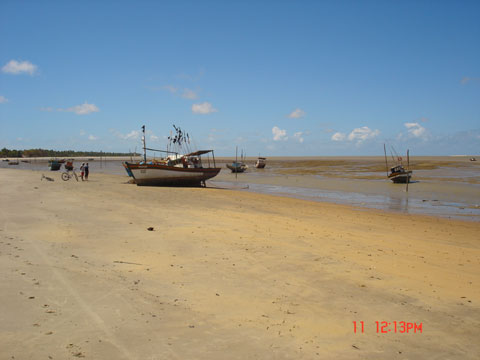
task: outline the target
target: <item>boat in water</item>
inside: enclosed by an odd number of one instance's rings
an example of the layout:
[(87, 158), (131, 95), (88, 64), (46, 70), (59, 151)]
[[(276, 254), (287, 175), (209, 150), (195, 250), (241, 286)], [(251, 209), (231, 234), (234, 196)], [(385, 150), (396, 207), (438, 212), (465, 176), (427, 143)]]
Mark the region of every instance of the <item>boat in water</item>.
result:
[(266, 164), (266, 158), (264, 157), (258, 157), (257, 161), (255, 163), (255, 167), (259, 169), (261, 169), (265, 168)]
[(56, 171), (60, 170), (61, 166), (64, 161), (60, 160), (52, 159), (53, 160), (49, 160), (48, 165), (49, 166), (51, 171)]
[[(147, 148), (145, 142), (145, 126), (142, 126), (143, 135), (144, 155), (143, 161), (137, 162), (123, 162), (128, 175), (132, 177), (138, 186), (205, 186), (205, 181), (216, 176), (222, 170), (216, 167), (214, 154), (214, 150), (207, 150), (189, 151), (190, 136), (179, 128), (175, 127), (176, 135), (168, 138), (170, 142), (166, 150), (160, 150)], [(146, 150), (167, 154), (159, 159), (153, 159), (147, 160)], [(201, 156), (212, 154), (212, 161), (213, 167), (210, 166), (210, 157), (205, 161)]]
[(409, 168), (409, 150), (407, 150), (407, 168), (406, 170), (403, 164), (403, 160), (396, 152), (392, 147), (392, 158), (395, 163), (395, 165), (389, 168), (386, 153), (386, 149), (384, 144), (385, 161), (387, 172), (387, 178), (391, 180), (394, 183), (399, 183), (408, 184), (411, 180), (412, 172)]

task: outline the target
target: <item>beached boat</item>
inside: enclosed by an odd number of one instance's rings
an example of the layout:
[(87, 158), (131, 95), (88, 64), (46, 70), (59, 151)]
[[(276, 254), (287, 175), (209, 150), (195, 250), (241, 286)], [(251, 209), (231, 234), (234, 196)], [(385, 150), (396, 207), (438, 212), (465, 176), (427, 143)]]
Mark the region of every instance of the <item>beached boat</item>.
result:
[(389, 169), (386, 153), (385, 143), (384, 145), (385, 162), (387, 171), (387, 178), (393, 181), (393, 183), (399, 183), (408, 184), (410, 181), (412, 175), (412, 171), (408, 169), (409, 165), (409, 150), (407, 150), (407, 170), (403, 165), (402, 161), (403, 161), (402, 157), (398, 156), (395, 150), (392, 147), (392, 160), (397, 163)]
[(256, 168), (261, 169), (265, 168), (266, 164), (266, 158), (264, 157), (258, 157), (257, 162), (256, 160), (255, 166)]
[(236, 158), (234, 162), (231, 163), (233, 164), (226, 164), (226, 167), (231, 170), (232, 173), (242, 173), (248, 169), (248, 167), (245, 163), (244, 161), (244, 157), (243, 150), (242, 151), (241, 159), (242, 160), (238, 161), (238, 147), (236, 147)]
[[(175, 137), (169, 137), (170, 143), (166, 150), (160, 150), (147, 148), (145, 144), (145, 126), (142, 127), (143, 134), (144, 156), (143, 161), (134, 163), (125, 161), (124, 166), (127, 172), (134, 180), (137, 185), (142, 186), (205, 186), (205, 181), (217, 175), (221, 169), (215, 166), (215, 159), (213, 150), (201, 150), (190, 152), (183, 154), (179, 151), (185, 150), (189, 151), (189, 143), (190, 137), (179, 128), (175, 127), (176, 133)], [(155, 159), (147, 161), (146, 150), (157, 152), (166, 153), (165, 157), (158, 160)], [(210, 158), (207, 159), (207, 165), (201, 156), (212, 154), (213, 167), (210, 167)], [(174, 149), (170, 150), (172, 146), (172, 141)]]
[(243, 173), (248, 167), (245, 163), (236, 161), (231, 164), (226, 164), (226, 167), (232, 171), (232, 173)]
[(64, 161), (53, 159), (48, 161), (49, 166), (51, 171), (56, 171), (60, 170), (61, 166), (63, 162)]

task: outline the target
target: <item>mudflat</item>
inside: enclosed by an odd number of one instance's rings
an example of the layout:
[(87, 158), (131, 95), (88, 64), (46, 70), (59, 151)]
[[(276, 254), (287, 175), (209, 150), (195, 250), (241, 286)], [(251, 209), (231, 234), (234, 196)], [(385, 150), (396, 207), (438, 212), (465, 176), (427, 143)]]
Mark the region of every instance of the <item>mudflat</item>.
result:
[(0, 169), (0, 348), (0, 359), (62, 359), (73, 358), (108, 359), (405, 359), (477, 359), (480, 353), (478, 334), (480, 321), (480, 223), (395, 213), (267, 195), (220, 189), (139, 187), (127, 183), (127, 176), (92, 173), (89, 182), (61, 181), (59, 173), (47, 173), (54, 181), (41, 180), (41, 173), (33, 171)]

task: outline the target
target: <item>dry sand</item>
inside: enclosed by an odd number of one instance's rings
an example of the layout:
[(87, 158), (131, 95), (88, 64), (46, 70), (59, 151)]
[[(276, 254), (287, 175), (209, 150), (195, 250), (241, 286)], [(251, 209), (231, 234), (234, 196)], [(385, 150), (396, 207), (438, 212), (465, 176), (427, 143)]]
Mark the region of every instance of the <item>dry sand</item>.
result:
[[(0, 168), (0, 359), (9, 359), (349, 359), (477, 359), (480, 354), (479, 334), (480, 320), (480, 224), (423, 216), (403, 215), (229, 190), (139, 187), (128, 184), (125, 176), (91, 174), (89, 182), (61, 181), (59, 173), (48, 173), (55, 181), (41, 181), (41, 173)], [(422, 332), (395, 333), (393, 324), (389, 333), (376, 333), (376, 321), (422, 323)], [(364, 333), (353, 333), (353, 321), (364, 321)]]

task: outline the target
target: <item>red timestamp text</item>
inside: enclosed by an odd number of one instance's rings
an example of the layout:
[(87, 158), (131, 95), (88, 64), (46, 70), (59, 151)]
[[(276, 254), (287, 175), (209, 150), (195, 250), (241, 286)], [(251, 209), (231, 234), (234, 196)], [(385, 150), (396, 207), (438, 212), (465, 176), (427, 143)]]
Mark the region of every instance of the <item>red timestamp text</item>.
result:
[[(376, 333), (382, 334), (393, 333), (423, 333), (423, 324), (421, 323), (400, 321), (394, 321), (390, 322), (384, 321), (376, 321)], [(365, 325), (364, 321), (353, 321), (353, 329), (354, 333), (365, 333)]]

